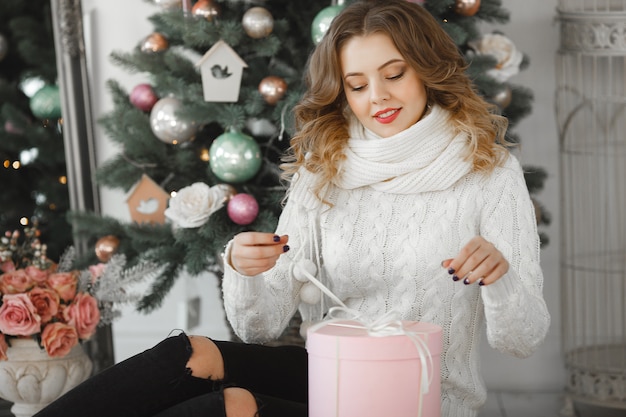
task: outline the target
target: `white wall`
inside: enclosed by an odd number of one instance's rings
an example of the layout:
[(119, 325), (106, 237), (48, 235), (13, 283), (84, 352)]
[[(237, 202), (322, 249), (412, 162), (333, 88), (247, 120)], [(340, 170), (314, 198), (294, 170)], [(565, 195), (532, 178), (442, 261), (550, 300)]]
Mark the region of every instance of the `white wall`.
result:
[[(559, 285), (558, 172), (558, 142), (553, 108), (555, 55), (558, 45), (558, 27), (554, 20), (556, 13), (556, 0), (504, 0), (503, 4), (511, 13), (511, 21), (504, 26), (494, 26), (514, 41), (518, 48), (530, 56), (531, 66), (510, 81), (533, 89), (535, 97), (532, 114), (520, 123), (515, 131), (520, 135), (523, 147), (521, 153), (522, 163), (544, 167), (550, 173), (545, 188), (539, 196), (541, 201), (552, 214), (554, 223), (546, 230), (552, 242), (541, 252), (545, 278), (545, 297), (552, 315), (552, 327), (545, 344), (532, 358), (521, 360), (500, 354), (486, 346), (483, 350), (484, 373), (487, 384), (490, 388), (517, 390), (560, 390), (564, 383), (564, 375), (560, 349)], [(110, 63), (108, 56), (112, 50), (128, 51), (153, 30), (146, 17), (159, 9), (143, 1), (111, 0), (104, 2), (93, 0), (83, 0), (83, 10), (89, 23), (88, 50), (92, 74), (93, 107), (96, 119), (113, 107), (104, 85), (107, 79), (116, 79), (130, 90), (134, 85), (147, 80), (140, 74), (131, 75)], [(215, 277), (208, 275), (198, 278), (183, 279), (178, 283), (162, 308), (147, 317), (127, 309), (123, 318), (114, 324), (114, 342), (118, 361), (150, 346), (164, 337), (174, 328), (184, 328), (185, 321), (179, 307), (190, 297), (197, 293), (202, 294), (202, 323), (198, 328), (189, 330), (218, 338), (228, 338)], [(123, 219), (129, 218), (123, 195), (119, 192), (106, 189), (101, 191), (103, 212)], [(97, 141), (97, 160), (102, 163), (117, 151), (99, 129), (96, 133)]]
[(549, 245), (542, 250), (542, 263), (544, 274), (544, 295), (552, 317), (552, 325), (545, 343), (531, 358), (523, 360), (511, 358), (488, 348), (483, 349), (485, 378), (489, 387), (535, 390), (539, 389), (560, 390), (565, 382), (565, 377), (560, 342), (560, 320), (559, 217), (559, 155), (557, 129), (554, 114), (555, 74), (555, 58), (559, 43), (559, 26), (555, 20), (557, 0), (503, 0), (502, 4), (510, 13), (510, 23), (500, 26), (493, 26), (513, 40), (519, 50), (523, 51), (530, 57), (530, 67), (511, 78), (510, 82), (531, 88), (535, 97), (531, 115), (523, 119), (515, 129), (519, 135), (522, 146), (521, 153), (522, 163), (542, 167), (548, 171), (548, 177), (545, 187), (537, 197), (552, 215), (552, 224), (545, 230), (551, 239)]

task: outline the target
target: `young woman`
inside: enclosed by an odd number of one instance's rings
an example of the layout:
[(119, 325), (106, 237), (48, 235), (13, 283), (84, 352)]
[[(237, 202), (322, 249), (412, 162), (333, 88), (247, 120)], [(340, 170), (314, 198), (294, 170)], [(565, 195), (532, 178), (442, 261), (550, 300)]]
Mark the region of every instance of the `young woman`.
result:
[[(519, 357), (529, 356), (544, 339), (550, 319), (542, 294), (543, 281), (534, 211), (518, 160), (508, 152), (504, 136), (508, 122), (475, 93), (456, 46), (426, 9), (405, 0), (355, 2), (334, 19), (326, 35), (311, 56), (307, 75), (308, 89), (295, 111), (298, 130), (283, 168), (291, 184), (276, 233), (245, 232), (234, 237), (226, 249), (223, 287), (227, 316), (237, 334), (246, 342), (264, 342), (279, 336), (296, 310), (301, 312), (304, 326), (322, 320), (332, 303), (302, 282), (302, 269), (313, 275), (344, 303), (365, 318), (375, 319), (394, 309), (403, 319), (436, 323), (444, 329), (441, 363), (442, 417), (474, 417), (487, 397), (479, 368), (479, 344), (484, 327), (492, 347)], [(42, 411), (38, 416), (264, 416), (307, 416), (307, 359), (305, 349), (223, 342), (181, 334), (97, 375)]]

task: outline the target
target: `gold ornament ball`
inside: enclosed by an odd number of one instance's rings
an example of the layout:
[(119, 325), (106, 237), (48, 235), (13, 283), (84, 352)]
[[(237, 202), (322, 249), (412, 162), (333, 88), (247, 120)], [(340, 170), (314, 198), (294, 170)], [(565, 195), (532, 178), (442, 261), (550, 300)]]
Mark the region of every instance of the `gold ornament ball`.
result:
[(221, 10), (218, 4), (211, 0), (199, 0), (192, 8), (192, 14), (197, 17), (205, 18), (206, 20), (211, 21), (220, 15)]
[(169, 42), (165, 36), (157, 32), (154, 32), (146, 37), (142, 42), (140, 46), (141, 51), (145, 53), (155, 53), (164, 51), (169, 48)]
[(259, 6), (248, 9), (244, 14), (242, 20), (242, 25), (247, 35), (256, 39), (262, 38), (268, 36), (273, 30), (274, 20), (272, 14), (266, 9)]
[(97, 257), (100, 261), (105, 263), (109, 261), (114, 254), (116, 253), (120, 242), (118, 237), (112, 235), (108, 235), (101, 238), (96, 242), (95, 247), (95, 252)]
[(283, 78), (276, 76), (268, 76), (263, 79), (258, 86), (258, 90), (268, 104), (274, 105), (283, 98), (286, 92), (287, 88), (287, 84)]
[(464, 16), (472, 16), (476, 14), (479, 9), (481, 4), (481, 0), (456, 0), (455, 2), (454, 11), (458, 14)]

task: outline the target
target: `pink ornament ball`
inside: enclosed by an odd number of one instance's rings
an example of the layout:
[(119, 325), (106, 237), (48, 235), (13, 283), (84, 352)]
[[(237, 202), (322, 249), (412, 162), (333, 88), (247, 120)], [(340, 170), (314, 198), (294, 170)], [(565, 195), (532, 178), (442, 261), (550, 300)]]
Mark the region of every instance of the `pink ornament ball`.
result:
[(151, 84), (140, 84), (134, 87), (130, 94), (130, 102), (137, 108), (145, 112), (150, 112), (154, 105), (159, 99), (153, 90)]
[(18, 135), (20, 135), (24, 133), (24, 131), (15, 125), (12, 121), (8, 120), (7, 120), (4, 125), (4, 130), (8, 133)]
[(252, 195), (244, 193), (238, 193), (229, 200), (227, 207), (227, 212), (230, 219), (235, 223), (239, 225), (247, 225), (253, 222), (256, 218), (259, 212), (259, 207), (257, 201)]

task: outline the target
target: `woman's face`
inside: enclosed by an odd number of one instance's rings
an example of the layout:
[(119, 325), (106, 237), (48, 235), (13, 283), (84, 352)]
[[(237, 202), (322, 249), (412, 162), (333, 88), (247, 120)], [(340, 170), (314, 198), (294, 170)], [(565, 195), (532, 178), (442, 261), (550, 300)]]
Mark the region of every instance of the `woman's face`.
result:
[(373, 35), (353, 37), (344, 45), (340, 52), (340, 58), (344, 88), (348, 104), (359, 121), (368, 129), (382, 137), (392, 136), (410, 127), (422, 117), (426, 107), (427, 99), (425, 87), (415, 71), (404, 59), (393, 43), (390, 37), (384, 34), (371, 34)]

